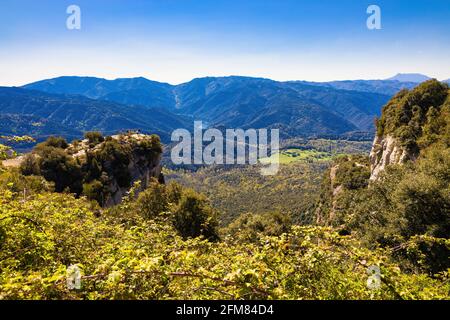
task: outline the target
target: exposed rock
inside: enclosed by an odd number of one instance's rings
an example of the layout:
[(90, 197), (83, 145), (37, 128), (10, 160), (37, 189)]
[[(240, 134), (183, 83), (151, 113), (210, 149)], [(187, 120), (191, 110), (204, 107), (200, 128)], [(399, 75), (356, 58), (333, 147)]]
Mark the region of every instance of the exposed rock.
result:
[[(147, 140), (151, 141), (154, 137), (142, 134), (135, 133), (123, 135), (115, 135), (110, 138), (118, 142), (122, 145), (128, 145), (132, 146), (127, 168), (130, 179), (130, 185), (137, 181), (141, 181), (141, 187), (137, 193), (147, 188), (151, 179), (154, 178), (163, 182), (161, 162), (161, 153), (153, 153), (150, 155), (142, 152), (133, 147), (136, 143), (141, 143)], [(112, 173), (114, 170), (113, 163), (106, 161), (102, 166), (107, 169), (108, 178), (107, 189), (107, 196), (104, 200), (103, 206), (108, 207), (119, 204), (124, 196), (128, 193), (130, 186), (121, 186), (117, 178)], [(69, 146), (67, 150), (75, 158), (79, 159), (81, 163), (87, 158), (87, 154), (93, 154), (102, 149), (104, 142), (94, 145), (90, 144), (88, 140), (86, 139)]]
[(330, 185), (332, 192), (332, 201), (329, 216), (328, 221), (333, 221), (335, 216), (336, 208), (337, 204), (336, 197), (343, 189), (343, 185), (339, 185), (335, 186), (336, 175), (338, 168), (339, 170), (339, 165), (335, 165), (331, 167), (330, 172)]
[[(160, 164), (161, 159), (161, 155), (159, 155), (151, 161), (149, 161), (142, 156), (138, 156), (134, 154), (131, 159), (128, 169), (131, 177), (131, 184), (137, 181), (141, 181), (141, 187), (137, 194), (141, 191), (147, 188), (151, 179), (154, 178), (160, 181), (162, 180), (162, 168)], [(108, 197), (104, 205), (104, 206), (108, 207), (116, 205), (120, 203), (129, 190), (129, 188), (120, 187), (116, 179), (112, 178), (109, 185), (110, 197)]]
[(15, 168), (20, 166), (20, 165), (23, 160), (23, 156), (19, 156), (19, 157), (14, 158), (1, 161), (1, 163), (5, 168), (9, 168), (11, 167)]
[(389, 165), (405, 163), (407, 161), (412, 160), (414, 161), (417, 157), (417, 155), (411, 152), (408, 152), (405, 148), (401, 147), (397, 140), (391, 134), (386, 136), (376, 136), (374, 140), (372, 148), (369, 156), (371, 173), (370, 180), (376, 180), (381, 172)]

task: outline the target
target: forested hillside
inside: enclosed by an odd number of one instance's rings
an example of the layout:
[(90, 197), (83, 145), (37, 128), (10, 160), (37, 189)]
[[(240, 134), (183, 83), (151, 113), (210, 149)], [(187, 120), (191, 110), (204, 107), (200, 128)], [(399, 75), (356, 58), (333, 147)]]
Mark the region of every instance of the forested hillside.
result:
[(271, 213), (282, 214), (294, 222), (301, 224), (310, 223), (315, 220), (314, 209), (320, 189), (320, 184), (323, 174), (329, 166), (331, 161), (340, 155), (365, 153), (369, 152), (371, 143), (342, 140), (316, 139), (291, 139), (282, 142), (280, 156), (281, 167), (279, 172), (272, 176), (261, 176), (259, 166), (214, 166), (202, 167), (197, 170), (187, 169), (180, 169), (170, 164), (170, 160), (166, 162), (165, 177), (167, 181), (175, 180), (185, 186), (207, 195), (211, 202), (221, 213), (221, 225), (226, 226), (243, 214), (260, 214)]
[(329, 137), (335, 138), (363, 136), (373, 138), (374, 118), (380, 115), (381, 108), (399, 89), (415, 87), (417, 83), (392, 80), (365, 80), (319, 83), (300, 81), (282, 82), (261, 78), (231, 76), (198, 78), (176, 86), (139, 77), (112, 80), (90, 77), (62, 77), (35, 82), (21, 87), (0, 87), (0, 133), (7, 135), (17, 135), (32, 134), (39, 143), (52, 135), (62, 136), (70, 140), (83, 137), (83, 132), (94, 130), (113, 135), (128, 130), (140, 130), (145, 133), (157, 133), (166, 144), (170, 141), (170, 133), (177, 128), (193, 129), (193, 120), (202, 120), (206, 126), (220, 128), (280, 128), (281, 139)]
[(158, 133), (166, 141), (170, 141), (170, 133), (177, 128), (185, 128), (190, 129), (193, 125), (184, 117), (178, 116), (164, 109), (125, 105), (107, 101), (90, 99), (80, 95), (67, 95), (51, 94), (38, 91), (19, 88), (0, 87), (0, 121), (6, 125), (0, 127), (0, 133), (12, 135), (18, 135), (33, 134), (39, 141), (52, 135), (64, 136), (68, 138), (82, 138), (83, 132), (95, 130), (111, 134), (119, 133), (128, 130), (141, 130), (148, 133)]
[(326, 174), (323, 184), (322, 200), (317, 211), (319, 224), (335, 226), (347, 234), (352, 234), (363, 240), (370, 248), (379, 246), (393, 250), (395, 258), (403, 263), (404, 269), (425, 271), (434, 274), (447, 271), (450, 266), (450, 102), (449, 89), (447, 85), (431, 80), (410, 91), (405, 90), (398, 93), (383, 109), (383, 113), (377, 124), (378, 131), (370, 157), (345, 157), (336, 161), (330, 172)]

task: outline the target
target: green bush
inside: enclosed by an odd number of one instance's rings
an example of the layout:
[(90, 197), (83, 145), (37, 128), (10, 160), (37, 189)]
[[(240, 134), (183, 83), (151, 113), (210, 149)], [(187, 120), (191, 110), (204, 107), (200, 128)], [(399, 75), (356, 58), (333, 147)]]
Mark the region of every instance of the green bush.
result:
[(35, 154), (29, 153), (24, 156), (22, 161), (20, 164), (20, 170), (22, 174), (26, 176), (35, 175), (39, 175), (41, 174), (39, 160)]
[(54, 184), (45, 180), (42, 176), (25, 176), (21, 174), (19, 170), (10, 169), (0, 173), (0, 190), (8, 189), (14, 193), (18, 196), (23, 198), (25, 196), (36, 193), (49, 192), (54, 190)]
[[(0, 197), (0, 299), (84, 299), (88, 300), (139, 299), (334, 299), (449, 299), (449, 280), (443, 275), (433, 278), (421, 273), (405, 273), (402, 265), (391, 263), (389, 252), (381, 249), (368, 250), (352, 237), (342, 237), (331, 229), (307, 226), (292, 228), (289, 233), (274, 237), (266, 237), (259, 243), (209, 242), (199, 238), (183, 240), (170, 225), (158, 220), (138, 219), (130, 226), (123, 221), (129, 218), (127, 211), (97, 215), (97, 208), (90, 203), (66, 194), (45, 193), (26, 200), (11, 198), (11, 190), (1, 189)], [(83, 275), (81, 289), (71, 290), (66, 286), (67, 270), (70, 265), (78, 265)], [(367, 289), (367, 268), (373, 265), (379, 266), (382, 276), (379, 290)]]
[(39, 150), (40, 148), (51, 147), (56, 148), (65, 149), (68, 147), (68, 143), (67, 142), (64, 138), (51, 136), (46, 141), (41, 143), (36, 146), (36, 149)]
[(87, 139), (89, 144), (92, 146), (94, 146), (104, 141), (104, 138), (100, 132), (94, 131), (92, 132), (86, 132), (84, 135), (85, 139)]
[(92, 182), (86, 183), (83, 184), (83, 189), (82, 194), (88, 198), (89, 200), (93, 200), (97, 201), (100, 205), (103, 205), (106, 199), (105, 198), (105, 192), (103, 183), (97, 180), (93, 180)]
[(135, 208), (144, 218), (149, 219), (153, 219), (157, 217), (168, 210), (168, 204), (165, 187), (153, 178), (147, 189), (139, 194), (138, 198), (136, 202)]
[(231, 236), (241, 242), (258, 242), (263, 238), (267, 236), (280, 236), (284, 233), (288, 233), (292, 225), (292, 220), (289, 214), (285, 214), (278, 212), (269, 212), (265, 213), (259, 214), (250, 213), (244, 214), (240, 216), (221, 232), (222, 234)]
[(218, 240), (218, 232), (217, 228), (218, 224), (217, 218), (217, 214), (208, 203), (205, 197), (190, 189), (184, 190), (179, 203), (173, 208), (173, 222), (176, 229), (181, 235), (184, 238), (193, 238), (202, 236), (209, 240)]
[(80, 194), (82, 191), (83, 174), (81, 170), (81, 167), (74, 158), (68, 155), (61, 149), (47, 146), (39, 149), (40, 162), (39, 167), (42, 175), (46, 180), (55, 182), (55, 192), (62, 192), (67, 189), (72, 193)]
[(370, 170), (367, 157), (346, 157), (337, 162), (337, 168), (335, 178), (333, 182), (333, 187), (342, 186), (348, 190), (354, 190), (364, 188), (368, 186), (370, 175)]

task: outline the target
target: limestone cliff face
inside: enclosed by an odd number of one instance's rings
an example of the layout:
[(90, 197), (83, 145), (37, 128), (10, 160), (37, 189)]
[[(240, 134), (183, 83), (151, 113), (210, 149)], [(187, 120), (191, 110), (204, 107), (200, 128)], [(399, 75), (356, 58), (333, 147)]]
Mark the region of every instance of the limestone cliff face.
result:
[(402, 147), (400, 145), (397, 139), (390, 135), (384, 136), (376, 136), (373, 143), (371, 151), (369, 156), (371, 173), (370, 180), (376, 180), (379, 176), (379, 175), (388, 165), (404, 163), (409, 160), (415, 160), (417, 157), (417, 155), (411, 152), (409, 152)]
[[(128, 168), (130, 174), (131, 180), (131, 184), (137, 181), (141, 181), (141, 190), (138, 190), (138, 192), (143, 190), (147, 188), (151, 179), (154, 178), (162, 182), (163, 177), (161, 172), (162, 168), (160, 164), (161, 158), (160, 154), (151, 161), (149, 161), (144, 157), (136, 154), (132, 154)], [(110, 181), (110, 183), (108, 187), (110, 196), (106, 200), (104, 206), (109, 207), (119, 204), (122, 200), (129, 190), (129, 188), (120, 186), (116, 178), (113, 177)]]
[(330, 187), (332, 192), (332, 196), (331, 199), (332, 199), (330, 211), (328, 221), (333, 221), (335, 217), (336, 207), (337, 205), (336, 198), (340, 192), (341, 193), (343, 189), (343, 185), (335, 185), (336, 175), (337, 171), (339, 168), (339, 164), (332, 166), (330, 170)]
[[(162, 174), (161, 157), (161, 153), (152, 148), (141, 148), (146, 143), (151, 143), (154, 138), (150, 136), (142, 134), (130, 134), (126, 135), (115, 135), (110, 138), (128, 150), (125, 163), (120, 163), (120, 167), (114, 160), (106, 159), (101, 163), (103, 174), (107, 177), (101, 182), (105, 183), (105, 194), (102, 206), (109, 207), (119, 204), (124, 196), (128, 193), (131, 186), (137, 181), (141, 181), (141, 187), (138, 193), (147, 188), (151, 179), (154, 178), (160, 182), (164, 182), (164, 178)], [(99, 143), (94, 146), (86, 139), (74, 145), (70, 145), (68, 149), (70, 153), (82, 163), (86, 163), (90, 155), (98, 154), (104, 148), (107, 141)], [(125, 186), (116, 173), (128, 177), (129, 182)]]

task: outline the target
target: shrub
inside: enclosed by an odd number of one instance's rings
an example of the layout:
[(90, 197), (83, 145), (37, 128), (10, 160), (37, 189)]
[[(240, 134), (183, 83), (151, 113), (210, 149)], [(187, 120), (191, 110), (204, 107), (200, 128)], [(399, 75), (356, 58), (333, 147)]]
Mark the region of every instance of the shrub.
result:
[(97, 180), (93, 180), (92, 182), (86, 183), (83, 184), (83, 195), (85, 195), (88, 199), (97, 201), (100, 205), (103, 205), (105, 200), (105, 196), (104, 187), (103, 183)]
[(175, 206), (173, 214), (173, 220), (175, 228), (183, 238), (193, 238), (202, 236), (209, 240), (217, 240), (218, 238), (217, 225), (218, 227), (217, 214), (208, 203), (205, 197), (190, 189), (186, 189), (182, 195), (179, 204)]
[(165, 186), (161, 184), (156, 180), (152, 179), (147, 189), (139, 194), (138, 198), (136, 202), (135, 208), (143, 217), (148, 219), (152, 219), (156, 217), (162, 213), (168, 211), (168, 205), (166, 193)]
[(53, 183), (47, 182), (43, 177), (39, 176), (23, 176), (18, 170), (10, 169), (0, 174), (0, 189), (8, 189), (14, 193), (22, 197), (34, 193), (39, 193), (47, 191), (53, 191), (54, 189)]
[(68, 143), (67, 142), (64, 138), (60, 137), (56, 137), (52, 136), (53, 137), (49, 137), (46, 141), (39, 144), (36, 147), (38, 150), (45, 147), (52, 147), (56, 148), (65, 149), (68, 147)]
[(20, 170), (22, 174), (26, 176), (33, 175), (40, 175), (40, 169), (39, 160), (35, 154), (30, 153), (25, 155), (20, 165)]
[(80, 165), (76, 161), (74, 158), (66, 154), (64, 150), (52, 147), (45, 147), (40, 149), (40, 171), (46, 180), (55, 182), (55, 191), (60, 192), (64, 191), (68, 188), (73, 193), (80, 194), (82, 191), (82, 184), (83, 176)]
[(289, 214), (285, 214), (278, 212), (269, 212), (265, 213), (259, 214), (250, 213), (244, 214), (240, 216), (227, 227), (223, 232), (224, 234), (233, 236), (233, 238), (243, 242), (253, 242), (257, 243), (260, 239), (266, 236), (279, 236), (290, 231), (292, 224), (292, 220)]
[(92, 132), (86, 132), (84, 135), (85, 138), (88, 139), (89, 144), (92, 146), (94, 146), (104, 141), (104, 138), (100, 132), (94, 131)]
[(352, 157), (343, 157), (337, 161), (338, 166), (337, 169), (335, 179), (333, 182), (334, 187), (341, 185), (348, 190), (354, 190), (363, 188), (367, 187), (369, 181), (370, 175), (370, 171), (368, 163), (367, 157), (356, 156)]
[(178, 204), (180, 201), (182, 196), (183, 188), (180, 184), (174, 181), (171, 181), (166, 187), (166, 191), (167, 199), (168, 203), (174, 205)]

